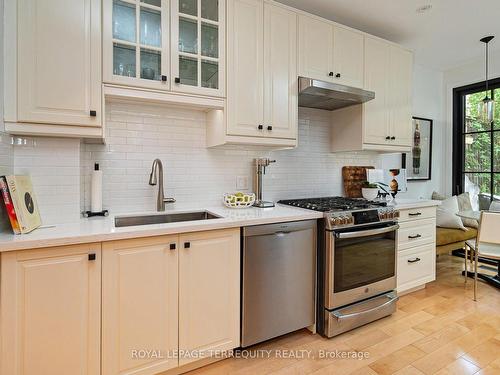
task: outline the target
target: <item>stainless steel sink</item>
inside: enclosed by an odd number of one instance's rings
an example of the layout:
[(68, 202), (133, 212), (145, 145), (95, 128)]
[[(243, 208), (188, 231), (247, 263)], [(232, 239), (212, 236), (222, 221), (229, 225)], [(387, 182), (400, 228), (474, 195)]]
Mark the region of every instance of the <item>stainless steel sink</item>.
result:
[(152, 215), (122, 216), (115, 217), (115, 227), (120, 227), (135, 226), (156, 224), (171, 223), (189, 221), (195, 221), (212, 219), (221, 218), (207, 211), (200, 211), (198, 212), (175, 213)]

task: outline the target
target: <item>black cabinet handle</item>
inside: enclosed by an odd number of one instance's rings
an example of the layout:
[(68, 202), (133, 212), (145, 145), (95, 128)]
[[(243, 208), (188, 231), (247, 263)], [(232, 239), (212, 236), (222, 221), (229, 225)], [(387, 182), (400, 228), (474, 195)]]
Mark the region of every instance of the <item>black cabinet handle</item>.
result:
[(186, 249), (190, 248), (190, 242), (185, 242), (184, 245), (185, 250)]
[(335, 76), (336, 78), (340, 78), (341, 76), (340, 72), (339, 74), (338, 72)]
[(162, 75), (161, 77), (161, 81), (166, 82), (167, 80), (167, 76), (166, 75)]
[(94, 110), (90, 110), (90, 116), (92, 117), (96, 117), (97, 116), (97, 112)]
[(390, 140), (390, 136), (386, 136), (385, 140), (386, 138), (386, 140)]
[(88, 254), (88, 259), (89, 261), (93, 261), (96, 260), (96, 254), (94, 253), (90, 253), (92, 254)]
[(176, 77), (174, 81), (175, 81), (176, 84), (180, 84), (181, 83), (181, 79), (178, 77)]
[(329, 75), (331, 77), (335, 76), (334, 75), (334, 72), (329, 72), (328, 76)]
[(423, 214), (419, 212), (418, 212), (414, 213), (409, 213), (408, 216), (419, 216)]
[(169, 245), (170, 250), (175, 250), (176, 249), (176, 245), (177, 244), (173, 243)]
[(408, 239), (415, 239), (423, 237), (419, 234), (415, 235), (410, 235), (409, 234)]
[(263, 125), (258, 125), (258, 129), (261, 130), (263, 130)]
[(410, 258), (407, 262), (410, 263), (415, 263), (420, 261), (421, 259), (417, 257), (417, 258), (411, 260)]
[(270, 131), (272, 131), (273, 127), (271, 126), (267, 126), (267, 130)]
[(394, 140), (397, 138), (393, 136), (389, 139)]

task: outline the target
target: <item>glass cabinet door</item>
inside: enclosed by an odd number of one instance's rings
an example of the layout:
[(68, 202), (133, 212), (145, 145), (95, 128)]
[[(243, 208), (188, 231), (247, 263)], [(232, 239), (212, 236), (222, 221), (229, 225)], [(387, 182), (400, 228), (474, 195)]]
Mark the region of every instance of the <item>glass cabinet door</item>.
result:
[(172, 68), (175, 81), (173, 85), (173, 90), (211, 95), (222, 95), (223, 81), (224, 42), (223, 38), (224, 32), (224, 24), (225, 0), (173, 0), (172, 11), (173, 15), (172, 34)]
[(169, 45), (168, 35), (169, 13), (168, 0), (108, 0), (112, 3), (111, 18), (106, 21), (111, 23), (110, 37), (112, 46), (105, 46), (113, 49), (108, 58), (111, 62), (107, 69), (111, 71), (111, 81), (147, 87), (167, 87), (169, 64), (168, 44)]

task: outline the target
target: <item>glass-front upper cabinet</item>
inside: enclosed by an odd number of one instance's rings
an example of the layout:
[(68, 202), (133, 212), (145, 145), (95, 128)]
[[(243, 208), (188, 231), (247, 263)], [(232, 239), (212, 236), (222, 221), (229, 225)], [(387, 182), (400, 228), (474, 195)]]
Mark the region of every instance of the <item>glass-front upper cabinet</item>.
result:
[(172, 59), (171, 64), (173, 81), (171, 86), (173, 91), (192, 93), (215, 96), (224, 96), (225, 84), (224, 80), (225, 74), (224, 57), (225, 49), (225, 0), (172, 0), (172, 22), (171, 27)]
[(169, 0), (105, 0), (103, 4), (104, 9), (103, 16), (103, 33), (104, 79), (105, 83), (112, 83), (166, 90), (170, 89), (170, 50), (169, 21), (170, 17)]

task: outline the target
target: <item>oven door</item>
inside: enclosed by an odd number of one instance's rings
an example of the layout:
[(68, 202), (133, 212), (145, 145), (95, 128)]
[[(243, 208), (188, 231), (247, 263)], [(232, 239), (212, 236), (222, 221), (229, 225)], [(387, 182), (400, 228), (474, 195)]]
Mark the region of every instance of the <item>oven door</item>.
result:
[(377, 295), (396, 289), (396, 231), (399, 226), (394, 222), (387, 222), (355, 228), (340, 229), (325, 233), (327, 237), (326, 246), (326, 255), (327, 267), (325, 275), (325, 306), (328, 310), (347, 305)]

